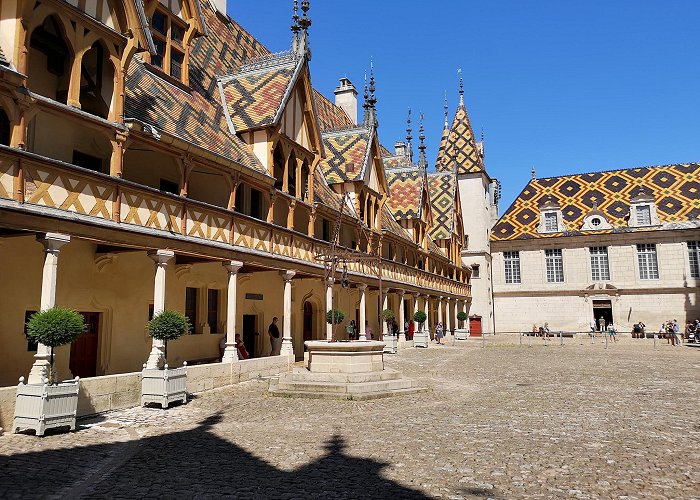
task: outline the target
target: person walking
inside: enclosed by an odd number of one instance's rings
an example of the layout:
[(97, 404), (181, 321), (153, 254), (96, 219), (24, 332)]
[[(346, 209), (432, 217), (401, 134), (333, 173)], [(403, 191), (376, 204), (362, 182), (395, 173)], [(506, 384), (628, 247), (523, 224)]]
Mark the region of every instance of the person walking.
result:
[(681, 342), (680, 338), (679, 340), (680, 327), (677, 320), (675, 318), (672, 323), (672, 333), (675, 345), (680, 346)]
[(365, 337), (367, 341), (372, 340), (373, 334), (371, 326), (369, 325), (368, 321), (365, 321)]
[(444, 334), (443, 326), (442, 323), (438, 323), (436, 327), (435, 334), (437, 344), (442, 345), (441, 339), (443, 338)]
[(346, 332), (348, 336), (348, 340), (355, 340), (356, 336), (356, 327), (355, 322), (356, 321), (352, 320), (346, 328)]
[(281, 342), (279, 329), (277, 325), (278, 321), (278, 317), (273, 317), (272, 323), (268, 326), (268, 335), (270, 340), (271, 348), (270, 356), (275, 356), (280, 355), (281, 347)]
[(598, 323), (599, 331), (604, 333), (606, 330), (606, 322), (603, 316), (601, 316), (598, 321)]
[(616, 329), (613, 323), (611, 322), (608, 326), (608, 335), (612, 341), (617, 342), (616, 333)]

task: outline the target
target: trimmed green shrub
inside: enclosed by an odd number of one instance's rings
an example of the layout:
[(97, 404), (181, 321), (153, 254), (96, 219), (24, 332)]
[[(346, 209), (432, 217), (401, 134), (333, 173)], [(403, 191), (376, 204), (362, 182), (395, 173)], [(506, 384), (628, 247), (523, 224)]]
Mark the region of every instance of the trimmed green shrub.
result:
[(340, 324), (344, 320), (345, 316), (344, 312), (338, 309), (333, 309), (326, 312), (326, 320), (328, 324)]
[(414, 321), (415, 321), (422, 325), (425, 321), (426, 321), (427, 317), (426, 313), (423, 311), (416, 311), (413, 316)]
[(463, 311), (459, 311), (457, 314), (457, 319), (460, 321), (464, 321), (468, 319), (468, 317), (467, 313)]
[(395, 319), (395, 315), (393, 311), (389, 309), (386, 309), (382, 311), (382, 317), (386, 322), (390, 322), (394, 320)]
[(168, 310), (164, 310), (153, 317), (147, 324), (149, 333), (152, 338), (166, 342), (171, 340), (175, 340), (190, 332), (192, 328), (189, 318), (178, 312)]

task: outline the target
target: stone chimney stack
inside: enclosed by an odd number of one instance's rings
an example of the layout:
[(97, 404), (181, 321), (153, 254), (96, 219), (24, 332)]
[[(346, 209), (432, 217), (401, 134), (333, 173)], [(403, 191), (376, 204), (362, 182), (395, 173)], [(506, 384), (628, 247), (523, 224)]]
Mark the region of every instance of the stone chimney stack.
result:
[(334, 90), (335, 98), (335, 105), (343, 109), (350, 118), (354, 124), (358, 124), (357, 117), (357, 97), (358, 93), (355, 87), (346, 76), (340, 79), (340, 85)]
[(212, 4), (218, 12), (225, 16), (227, 15), (227, 13), (226, 0), (210, 0)]
[(395, 156), (399, 157), (403, 157), (406, 156), (406, 143), (403, 141), (397, 141), (395, 144)]

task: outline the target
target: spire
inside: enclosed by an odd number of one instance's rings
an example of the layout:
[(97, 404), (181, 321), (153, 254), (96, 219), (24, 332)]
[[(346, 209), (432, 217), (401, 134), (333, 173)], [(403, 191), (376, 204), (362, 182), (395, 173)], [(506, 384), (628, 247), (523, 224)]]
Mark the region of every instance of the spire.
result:
[(535, 167), (533, 164), (531, 172), (532, 181), (536, 179), (536, 174)]
[(307, 14), (310, 8), (310, 2), (306, 0), (301, 1), (301, 9), (303, 13), (301, 17), (298, 16), (297, 6), (298, 2), (294, 0), (293, 7), (293, 19), (292, 30), (294, 34), (293, 43), (293, 48), (298, 56), (306, 56), (309, 61), (311, 58), (311, 52), (309, 47), (308, 30), (312, 23)]
[(412, 141), (413, 135), (412, 137), (411, 118), (411, 110), (409, 107), (408, 111), (406, 132), (407, 132), (406, 138), (407, 148), (407, 156), (411, 164), (413, 162)]
[(373, 62), (370, 63), (370, 71), (369, 88), (365, 83), (365, 99), (364, 110), (365, 108), (364, 125), (369, 126), (378, 127), (378, 122), (376, 110), (376, 106), (377, 100), (375, 92), (376, 91), (374, 74), (373, 73)]
[(419, 135), (420, 143), (419, 148), (420, 152), (419, 161), (419, 165), (425, 168), (427, 166), (426, 155), (425, 153), (426, 147), (424, 142), (425, 138), (424, 127), (423, 120), (424, 122), (424, 117), (423, 113), (420, 113), (420, 124)]
[(447, 129), (449, 125), (448, 122), (448, 107), (447, 92), (445, 89), (444, 94), (444, 107), (443, 105), (444, 111), (444, 128)]
[(463, 85), (462, 68), (458, 68), (458, 74), (460, 75), (459, 82), (460, 80), (459, 87), (459, 106), (464, 106), (464, 89)]

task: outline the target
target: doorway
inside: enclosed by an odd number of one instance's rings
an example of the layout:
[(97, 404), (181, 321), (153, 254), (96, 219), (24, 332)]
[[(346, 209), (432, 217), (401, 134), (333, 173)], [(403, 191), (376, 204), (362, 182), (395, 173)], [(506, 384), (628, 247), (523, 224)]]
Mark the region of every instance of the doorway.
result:
[(593, 300), (593, 312), (596, 329), (600, 331), (600, 318), (602, 317), (605, 322), (605, 327), (614, 322), (613, 321), (613, 317), (612, 304), (610, 300)]
[(247, 351), (252, 359), (260, 356), (260, 355), (257, 349), (257, 343), (256, 339), (258, 335), (256, 331), (257, 315), (243, 314), (243, 342)]
[(86, 324), (86, 330), (75, 341), (71, 343), (69, 362), (69, 368), (73, 376), (77, 376), (81, 378), (90, 377), (95, 377), (97, 372), (98, 335), (100, 314), (92, 312), (81, 312)]
[[(303, 308), (303, 340), (308, 341), (313, 340), (313, 306), (309, 301), (305, 301)], [(306, 349), (305, 345), (303, 349)]]
[(473, 316), (469, 318), (470, 336), (474, 336), (474, 337), (482, 335), (482, 318), (479, 316)]

